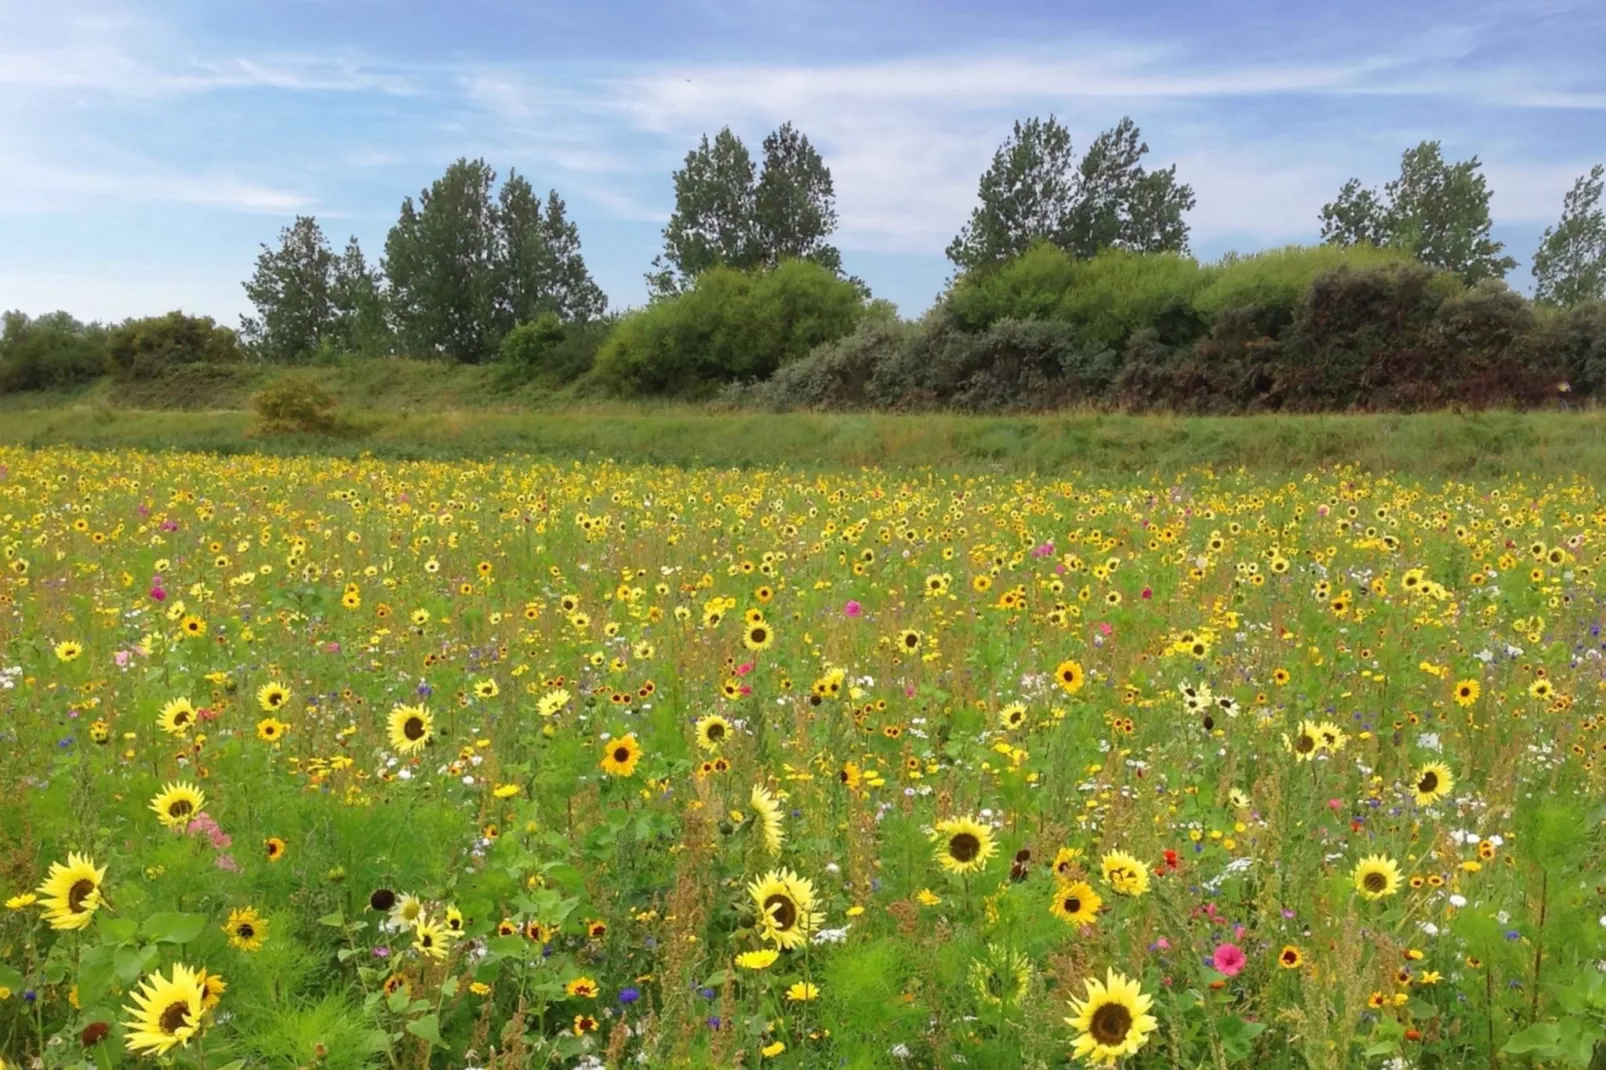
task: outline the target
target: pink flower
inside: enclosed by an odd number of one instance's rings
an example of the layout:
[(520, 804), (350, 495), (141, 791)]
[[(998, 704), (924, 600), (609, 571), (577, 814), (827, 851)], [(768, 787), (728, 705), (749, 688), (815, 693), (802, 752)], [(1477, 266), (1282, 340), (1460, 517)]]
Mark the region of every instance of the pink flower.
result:
[(165, 601), (166, 593), (164, 589), (159, 585), (154, 585), (150, 590), (149, 597), (159, 602)]
[(1237, 945), (1230, 943), (1223, 943), (1217, 947), (1213, 955), (1212, 964), (1215, 970), (1227, 977), (1236, 976), (1244, 967), (1246, 960), (1244, 953)]
[(1146, 586), (1142, 589), (1140, 597), (1144, 600), (1148, 600), (1152, 599), (1152, 589)]
[(332, 654), (336, 654), (340, 652), (341, 648), (339, 641), (329, 641), (324, 644), (323, 648), (325, 653)]
[(1102, 635), (1108, 636), (1113, 633), (1113, 626), (1106, 622), (1098, 622), (1098, 628)]
[(743, 684), (739, 689), (740, 694), (744, 697), (752, 695), (752, 689), (750, 685)]
[(126, 650), (120, 650), (114, 653), (114, 661), (119, 668), (126, 667), (129, 663), (132, 656), (130, 652)]
[(1328, 808), (1336, 813), (1343, 807), (1343, 800), (1339, 798), (1330, 798), (1327, 803)]
[(844, 615), (850, 618), (856, 618), (862, 615), (862, 606), (857, 600), (850, 600), (843, 606), (843, 611)]
[(196, 711), (199, 719), (209, 722), (215, 720), (218, 715), (216, 711), (209, 707), (203, 707)]
[(738, 676), (744, 676), (751, 672), (754, 667), (754, 663), (749, 662), (739, 665), (735, 670)]
[(215, 863), (218, 868), (231, 872), (239, 872), (239, 866), (236, 860), (230, 854), (219, 854), (215, 860)]

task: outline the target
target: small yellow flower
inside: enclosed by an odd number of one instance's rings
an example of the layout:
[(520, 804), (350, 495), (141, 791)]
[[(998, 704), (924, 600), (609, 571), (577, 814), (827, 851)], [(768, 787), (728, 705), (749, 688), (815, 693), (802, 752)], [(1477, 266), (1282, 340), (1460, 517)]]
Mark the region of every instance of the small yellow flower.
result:
[(938, 905), (942, 902), (941, 898), (929, 889), (922, 889), (917, 895), (918, 902), (925, 906), (934, 906)]
[(766, 1058), (773, 1057), (782, 1053), (786, 1050), (786, 1046), (784, 1042), (778, 1040), (768, 1045), (764, 1046), (761, 1050), (761, 1054)]
[(32, 893), (22, 893), (11, 897), (7, 900), (5, 904), (8, 909), (15, 910), (23, 909), (37, 902), (37, 896)]
[(786, 995), (787, 1001), (798, 1002), (808, 1002), (817, 999), (819, 995), (819, 988), (815, 984), (801, 981), (793, 984), (787, 989)]
[(763, 950), (745, 952), (735, 957), (735, 964), (742, 968), (753, 970), (763, 970), (774, 964), (779, 956), (779, 952), (771, 947)]
[(493, 791), (494, 796), (498, 799), (506, 799), (511, 798), (519, 794), (522, 789), (519, 784), (499, 784)]

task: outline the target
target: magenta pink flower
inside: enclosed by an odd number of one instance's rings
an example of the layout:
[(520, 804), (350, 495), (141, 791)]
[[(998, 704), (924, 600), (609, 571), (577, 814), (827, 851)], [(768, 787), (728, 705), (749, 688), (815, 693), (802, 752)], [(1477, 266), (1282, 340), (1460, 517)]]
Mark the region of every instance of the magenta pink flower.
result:
[(1244, 952), (1237, 945), (1230, 943), (1223, 943), (1217, 947), (1213, 955), (1212, 964), (1216, 971), (1227, 977), (1236, 976), (1244, 967), (1246, 960)]
[(754, 663), (748, 662), (737, 666), (736, 670), (737, 676), (744, 676), (751, 672), (754, 667)]
[(844, 615), (850, 618), (858, 618), (862, 613), (862, 606), (857, 600), (850, 600), (845, 603), (843, 610)]

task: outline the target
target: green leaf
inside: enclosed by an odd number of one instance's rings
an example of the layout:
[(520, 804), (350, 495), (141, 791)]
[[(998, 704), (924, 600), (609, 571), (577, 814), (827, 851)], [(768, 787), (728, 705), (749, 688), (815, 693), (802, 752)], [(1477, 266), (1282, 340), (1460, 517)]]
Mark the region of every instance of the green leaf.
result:
[(115, 948), (113, 962), (117, 977), (126, 984), (132, 983), (146, 971), (148, 966), (157, 958), (158, 950), (154, 945), (121, 945)]
[(1502, 1049), (1503, 1053), (1512, 1054), (1538, 1053), (1547, 1054), (1555, 1050), (1560, 1038), (1560, 1027), (1555, 1023), (1539, 1023), (1530, 1026), (1510, 1037)]
[[(19, 970), (0, 962), (0, 988), (6, 988), (19, 991), (23, 986), (23, 978)], [(87, 958), (88, 951), (84, 954)]]
[(1219, 1022), (1217, 1027), (1223, 1046), (1228, 1057), (1235, 1061), (1246, 1059), (1253, 1053), (1253, 1040), (1267, 1029), (1267, 1025), (1259, 1022), (1249, 1022), (1237, 1017), (1232, 1017)]
[(105, 942), (113, 944), (127, 943), (131, 941), (137, 936), (138, 924), (132, 919), (102, 916), (97, 922), (97, 926)]
[(1431, 1004), (1419, 998), (1413, 998), (1408, 1001), (1406, 1009), (1413, 1019), (1420, 1021), (1434, 1018), (1441, 1012)]
[(319, 924), (331, 927), (339, 928), (343, 926), (345, 921), (343, 913), (339, 911), (334, 912), (323, 916), (318, 919)]
[(432, 1046), (444, 1046), (439, 1031), (439, 1018), (437, 1014), (430, 1013), (408, 1023), (406, 1027), (407, 1031), (430, 1042)]
[(110, 985), (114, 974), (114, 960), (115, 948), (111, 946), (100, 946), (86, 949), (80, 958), (78, 976), (78, 983), (81, 1000), (85, 1001), (100, 997)]
[(205, 927), (207, 920), (204, 915), (181, 913), (157, 913), (147, 918), (143, 926), (144, 935), (154, 942), (182, 944), (197, 938)]
[(458, 979), (454, 976), (444, 981), (440, 987), (440, 992), (445, 999), (450, 999), (455, 996), (458, 988)]
[(407, 987), (403, 986), (390, 993), (386, 1001), (388, 1009), (393, 1013), (400, 1013), (406, 1009), (410, 1001), (410, 997)]

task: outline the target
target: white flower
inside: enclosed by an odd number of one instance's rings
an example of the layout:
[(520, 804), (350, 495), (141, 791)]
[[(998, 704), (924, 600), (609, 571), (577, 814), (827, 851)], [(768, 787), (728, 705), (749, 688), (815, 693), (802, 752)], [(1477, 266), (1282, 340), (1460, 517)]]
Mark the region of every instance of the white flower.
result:
[(837, 929), (821, 929), (814, 934), (812, 940), (813, 944), (840, 944), (845, 942), (848, 930), (852, 925), (846, 925)]
[(906, 1060), (910, 1058), (912, 1053), (908, 1047), (902, 1043), (897, 1043), (890, 1050), (890, 1054), (895, 1058), (902, 1060)]
[(1439, 929), (1434, 923), (1428, 922), (1423, 922), (1420, 926), (1421, 930), (1428, 936), (1437, 936), (1439, 933)]
[[(1462, 895), (1453, 893), (1448, 898), (1450, 905), (1457, 908), (1465, 907), (1467, 903), (1466, 898)], [(1603, 918), (1603, 923), (1606, 923), (1606, 918)]]
[(1438, 733), (1422, 733), (1418, 739), (1419, 745), (1425, 749), (1436, 752), (1441, 751), (1441, 743)]

